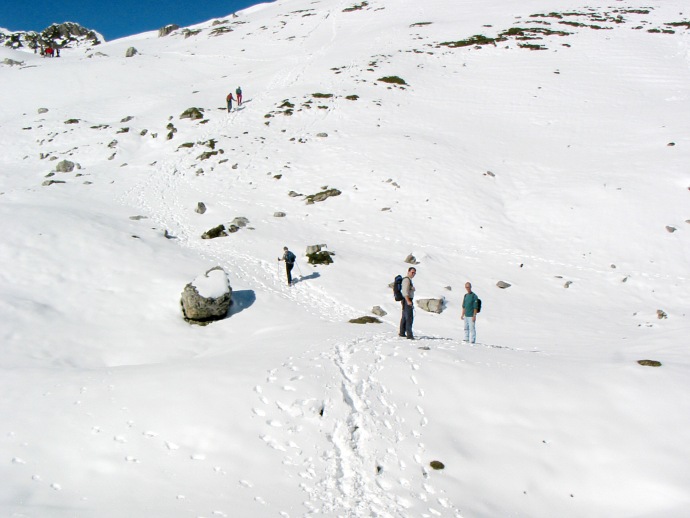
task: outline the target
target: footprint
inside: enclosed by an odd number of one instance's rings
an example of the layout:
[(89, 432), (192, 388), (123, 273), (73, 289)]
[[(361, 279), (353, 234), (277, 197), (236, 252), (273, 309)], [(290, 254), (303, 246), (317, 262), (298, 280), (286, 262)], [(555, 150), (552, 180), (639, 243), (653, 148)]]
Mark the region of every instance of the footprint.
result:
[(171, 442), (166, 442), (165, 444), (168, 449), (171, 450), (178, 450), (179, 448), (180, 447), (176, 444)]
[(263, 417), (267, 414), (266, 413), (264, 410), (256, 408), (253, 408), (252, 410), (254, 414), (258, 416)]
[(248, 488), (252, 488), (254, 487), (252, 483), (250, 481), (244, 480), (240, 480), (239, 483), (242, 486)]

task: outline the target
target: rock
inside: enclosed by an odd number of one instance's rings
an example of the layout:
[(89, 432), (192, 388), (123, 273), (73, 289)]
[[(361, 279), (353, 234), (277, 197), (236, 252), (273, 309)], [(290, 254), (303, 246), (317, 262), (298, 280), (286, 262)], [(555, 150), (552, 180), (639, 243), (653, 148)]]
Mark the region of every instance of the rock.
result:
[(38, 110), (38, 114), (43, 114), (48, 112), (49, 110), (46, 108), (39, 108)]
[(657, 318), (660, 319), (667, 319), (668, 317), (667, 313), (660, 309), (658, 309), (657, 312)]
[(675, 232), (678, 229), (675, 227), (671, 226), (667, 226), (665, 227), (668, 232), (671, 233)]
[(312, 253), (307, 253), (308, 260), (309, 264), (315, 265), (320, 264), (328, 265), (333, 263), (331, 256), (336, 255), (332, 252), (327, 251), (322, 250)]
[(371, 311), (374, 315), (381, 317), (387, 315), (387, 312), (384, 310), (379, 306), (374, 306)]
[(419, 299), (416, 301), (419, 308), (425, 311), (440, 314), (444, 309), (445, 303), (445, 299), (433, 299)]
[(420, 264), (412, 254), (410, 254), (405, 258), (404, 262), (410, 264), (415, 265)]
[(193, 120), (203, 119), (203, 108), (190, 107), (181, 114), (179, 118), (183, 119), (187, 118)]
[(445, 465), (440, 461), (435, 460), (430, 462), (430, 467), (434, 469), (435, 470), (443, 470), (445, 467)]
[(230, 224), (231, 228), (233, 226), (240, 228), (242, 228), (246, 227), (249, 222), (249, 220), (245, 217), (237, 217), (233, 219), (233, 220)]
[(63, 184), (67, 183), (65, 181), (57, 180), (47, 180), (42, 183), (43, 186), (49, 186), (55, 184)]
[(313, 254), (319, 252), (324, 248), (328, 248), (326, 244), (316, 244), (318, 245), (313, 245), (307, 246), (305, 255)]
[(573, 281), (568, 281), (564, 284), (564, 288), (568, 289), (570, 285), (571, 285)]
[(226, 272), (218, 266), (209, 270), (186, 285), (182, 293), (180, 302), (185, 320), (191, 323), (205, 323), (221, 319), (225, 317), (232, 302), (232, 290)]
[(273, 216), (279, 218), (286, 217), (286, 213), (284, 212), (274, 212)]
[(134, 56), (138, 54), (138, 53), (137, 49), (133, 47), (130, 47), (126, 50), (125, 57), (129, 58)]
[(75, 167), (75, 163), (72, 162), (67, 160), (63, 160), (56, 165), (55, 170), (58, 172), (66, 173), (67, 172), (71, 172), (73, 171)]
[(202, 202), (198, 202), (195, 212), (196, 212), (200, 214), (204, 214), (206, 211), (207, 210), (205, 204)]
[(324, 138), (328, 137), (328, 134), (324, 132), (320, 132), (322, 133), (318, 133), (316, 136), (320, 138)]
[(225, 225), (221, 224), (211, 229), (202, 234), (202, 239), (212, 239), (220, 237), (223, 237), (228, 235), (224, 226)]
[(136, 215), (134, 216), (130, 216), (129, 219), (131, 220), (138, 221), (144, 219), (148, 219), (148, 217), (146, 216), (140, 215)]
[(498, 287), (502, 289), (505, 289), (511, 287), (511, 284), (508, 283), (503, 281), (498, 281), (496, 285)]
[(174, 24), (170, 24), (163, 27), (158, 30), (158, 37), (164, 37), (179, 29), (180, 28), (178, 25)]

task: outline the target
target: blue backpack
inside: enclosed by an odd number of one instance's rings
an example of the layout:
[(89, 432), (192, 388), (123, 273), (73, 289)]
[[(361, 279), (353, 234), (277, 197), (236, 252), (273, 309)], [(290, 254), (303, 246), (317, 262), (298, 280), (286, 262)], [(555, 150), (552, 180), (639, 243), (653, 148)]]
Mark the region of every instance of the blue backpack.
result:
[(402, 301), (404, 298), (402, 292), (402, 282), (403, 278), (401, 275), (397, 275), (394, 280), (393, 286), (393, 290), (394, 298), (397, 301)]

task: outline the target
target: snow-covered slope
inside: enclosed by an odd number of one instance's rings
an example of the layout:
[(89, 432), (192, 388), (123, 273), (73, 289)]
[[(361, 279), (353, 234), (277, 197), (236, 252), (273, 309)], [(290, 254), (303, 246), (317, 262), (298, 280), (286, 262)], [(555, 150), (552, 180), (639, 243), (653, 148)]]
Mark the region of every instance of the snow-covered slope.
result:
[[(603, 8), (573, 0), (488, 1), (282, 0), (158, 37), (155, 31), (85, 49), (65, 50), (57, 60), (0, 48), (0, 124), (1, 316), (0, 514), (16, 517), (376, 516), (683, 517), (690, 503), (688, 369), (690, 221), (690, 133), (690, 17), (679, 0), (640, 4), (627, 0)], [(228, 271), (236, 300), (229, 318), (203, 328), (183, 321), (178, 299), (185, 284), (216, 264)], [(417, 259), (417, 298), (445, 298), (443, 314), (415, 311), (415, 343), (397, 337), (399, 309), (388, 286), (411, 253)], [(477, 345), (462, 344), (461, 300), (468, 280), (482, 300)], [(297, 285), (287, 288), (279, 257), (285, 244), (298, 254)], [(224, 238), (200, 239), (205, 230), (246, 216), (250, 225)], [(335, 253), (331, 266), (309, 266), (303, 252), (318, 243)], [(387, 311), (380, 324), (350, 324), (377, 305)], [(224, 97), (240, 85), (245, 103), (227, 114)], [(337, 188), (341, 195), (307, 205), (306, 196)], [(200, 121), (179, 118), (191, 106), (204, 110)], [(70, 173), (54, 172), (63, 159), (78, 164)], [(644, 359), (662, 362), (657, 369), (637, 364)]]

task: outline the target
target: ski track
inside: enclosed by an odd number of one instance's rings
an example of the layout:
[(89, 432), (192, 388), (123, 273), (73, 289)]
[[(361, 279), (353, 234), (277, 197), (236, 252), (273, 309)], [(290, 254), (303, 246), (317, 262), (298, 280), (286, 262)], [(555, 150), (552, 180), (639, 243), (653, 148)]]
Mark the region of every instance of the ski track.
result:
[[(225, 268), (231, 274), (259, 291), (275, 293), (301, 306), (310, 313), (327, 321), (337, 322), (349, 319), (356, 310), (337, 301), (324, 292), (313, 287), (306, 283), (299, 283), (291, 287), (284, 286), (283, 275), (276, 275), (275, 262), (254, 257), (244, 253), (237, 249), (229, 249), (231, 236), (212, 240), (202, 240), (181, 215), (189, 211), (180, 198), (180, 193), (194, 191), (204, 194), (199, 188), (199, 182), (192, 181), (197, 178), (194, 171), (198, 162), (193, 155), (194, 151), (190, 151), (179, 158), (167, 160), (159, 164), (144, 181), (132, 187), (119, 200), (125, 205), (134, 205), (145, 212), (150, 218), (164, 229), (171, 232), (180, 246), (194, 250), (203, 258), (208, 259)], [(218, 134), (218, 129), (228, 124), (226, 118), (210, 126), (198, 140), (204, 141)], [(230, 209), (230, 202), (219, 198), (218, 204)], [(155, 207), (150, 201), (155, 198), (156, 202)], [(257, 201), (254, 205), (263, 205)]]
[[(281, 459), (283, 466), (293, 469), (300, 488), (305, 494), (306, 514), (350, 517), (403, 518), (411, 516), (436, 516), (461, 518), (460, 510), (452, 503), (451, 497), (434, 485), (431, 470), (427, 468), (423, 432), (429, 423), (423, 407), (424, 390), (414, 374), (410, 376), (409, 393), (394, 394), (378, 380), (377, 375), (384, 370), (390, 358), (397, 363), (392, 368), (399, 369), (401, 361), (414, 373), (420, 370), (428, 353), (424, 348), (414, 349), (385, 333), (372, 333), (352, 340), (333, 339), (300, 357), (291, 357), (281, 366), (268, 370), (265, 384), (254, 387), (258, 400), (252, 414), (266, 422), (261, 438)], [(302, 370), (312, 372), (314, 365), (322, 366), (326, 378), (313, 389), (306, 388)], [(301, 444), (299, 439), (303, 437), (321, 437), (313, 444)], [(399, 410), (402, 404), (414, 417), (404, 417)]]

